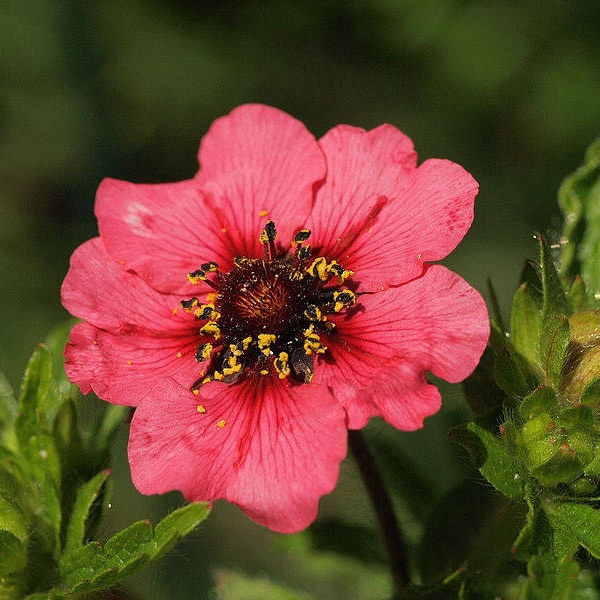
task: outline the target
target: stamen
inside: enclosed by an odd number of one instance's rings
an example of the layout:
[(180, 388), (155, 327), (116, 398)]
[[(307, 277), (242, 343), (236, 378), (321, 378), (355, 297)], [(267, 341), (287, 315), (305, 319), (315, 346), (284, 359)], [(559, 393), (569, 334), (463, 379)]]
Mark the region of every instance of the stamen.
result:
[(259, 238), (264, 247), (264, 255), (265, 259), (270, 261), (274, 259), (276, 254), (275, 246), (274, 242), (277, 237), (277, 233), (275, 225), (273, 221), (269, 220), (262, 231)]
[(195, 356), (195, 359), (198, 363), (209, 359), (213, 350), (213, 345), (209, 343), (203, 343), (198, 346)]
[(200, 373), (191, 390), (197, 395), (201, 386), (212, 381), (234, 384), (243, 377), (257, 377), (277, 373), (277, 378), (284, 379), (290, 376), (302, 383), (309, 383), (313, 379), (316, 357), (327, 352), (328, 348), (323, 337), (335, 334), (335, 323), (328, 320), (328, 315), (342, 312), (356, 303), (356, 293), (340, 285), (354, 273), (346, 269), (335, 260), (328, 262), (324, 255), (312, 259), (311, 247), (306, 243), (312, 232), (308, 229), (299, 230), (293, 235), (288, 251), (276, 249), (277, 230), (273, 221), (268, 220), (258, 238), (264, 248), (264, 258), (236, 257), (230, 271), (222, 274), (217, 263), (212, 261), (201, 264), (199, 269), (188, 274), (188, 280), (194, 284), (205, 282), (215, 290), (206, 295), (203, 303), (196, 297), (180, 301), (181, 308), (205, 323), (199, 328), (199, 335), (211, 337), (210, 342), (201, 339), (194, 356), (197, 362), (209, 361), (208, 367)]
[(305, 229), (297, 232), (293, 237), (292, 243), (295, 245), (301, 244), (307, 240), (310, 236), (311, 235), (311, 231), (307, 229)]

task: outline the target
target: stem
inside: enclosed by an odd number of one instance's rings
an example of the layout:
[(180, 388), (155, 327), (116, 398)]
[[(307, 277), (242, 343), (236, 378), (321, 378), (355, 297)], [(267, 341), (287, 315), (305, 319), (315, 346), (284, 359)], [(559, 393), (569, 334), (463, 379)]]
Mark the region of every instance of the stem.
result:
[(408, 565), (404, 542), (391, 500), (372, 455), (361, 432), (357, 430), (349, 430), (348, 435), (349, 446), (360, 472), (378, 520), (385, 544), (389, 560), (389, 564), (392, 575), (394, 587), (397, 594), (409, 583)]

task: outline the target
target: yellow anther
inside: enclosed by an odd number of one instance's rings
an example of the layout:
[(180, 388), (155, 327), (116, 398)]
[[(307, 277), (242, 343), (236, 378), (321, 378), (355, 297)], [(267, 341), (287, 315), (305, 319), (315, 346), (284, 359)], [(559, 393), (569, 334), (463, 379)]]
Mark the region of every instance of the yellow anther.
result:
[(209, 321), (209, 322), (205, 324), (201, 329), (200, 327), (200, 333), (204, 335), (212, 335), (216, 340), (220, 339), (221, 335), (220, 328), (217, 323), (213, 321)]
[(228, 360), (229, 366), (223, 368), (223, 374), (226, 376), (232, 375), (241, 371), (243, 365), (239, 363), (238, 364), (236, 356), (231, 356)]
[(264, 228), (261, 232), (259, 239), (262, 244), (266, 244), (270, 242), (274, 242), (277, 237), (277, 233), (275, 225), (273, 221), (267, 221)]
[(199, 302), (198, 298), (194, 297), (188, 300), (181, 300), (180, 303), (181, 307), (187, 312), (189, 313), (193, 312), (196, 306), (198, 306)]
[(217, 272), (219, 269), (219, 265), (215, 262), (212, 261), (201, 265), (201, 270), (207, 272)]
[(323, 316), (321, 310), (315, 305), (310, 305), (305, 309), (304, 314), (309, 320), (314, 321), (319, 321), (327, 319)]
[(206, 279), (206, 272), (200, 269), (193, 272), (187, 273), (187, 277), (191, 284), (197, 284), (201, 281), (205, 281)]
[(262, 369), (260, 372), (261, 375), (268, 375), (269, 372), (268, 369)]
[(274, 365), (280, 379), (284, 379), (290, 375), (290, 370), (288, 362), (289, 356), (287, 352), (282, 351), (279, 355), (273, 362)]
[(270, 347), (276, 340), (276, 335), (272, 334), (258, 334), (258, 339), (257, 344), (260, 351), (267, 356), (269, 356), (271, 352)]
[(294, 234), (292, 241), (292, 244), (296, 245), (300, 244), (304, 242), (310, 237), (311, 233), (311, 231), (307, 229), (303, 229)]
[(212, 376), (212, 378), (218, 381), (223, 381), (225, 377), (223, 373), (220, 372), (215, 370)]
[(201, 414), (205, 414), (206, 412), (206, 408), (201, 404), (200, 403), (197, 407), (197, 412)]
[(324, 353), (328, 348), (322, 344), (319, 335), (315, 333), (311, 333), (305, 337), (304, 345), (303, 346), (306, 354), (310, 354), (314, 353), (319, 354)]
[(353, 275), (353, 271), (345, 269), (345, 268), (334, 260), (327, 266), (327, 271), (338, 277), (343, 281)]
[(203, 304), (194, 310), (194, 315), (198, 318), (204, 320), (208, 320), (217, 321), (221, 316), (219, 312), (215, 310), (215, 307), (213, 303), (206, 303), (208, 304)]
[(317, 278), (323, 281), (328, 281), (327, 260), (323, 257), (317, 257), (306, 270), (312, 277)]
[(344, 309), (355, 304), (356, 300), (356, 295), (351, 291), (349, 290), (335, 291), (333, 295), (334, 305), (334, 311), (339, 312)]
[(195, 358), (197, 362), (201, 362), (209, 359), (214, 348), (212, 344), (208, 343), (205, 343), (198, 346)]

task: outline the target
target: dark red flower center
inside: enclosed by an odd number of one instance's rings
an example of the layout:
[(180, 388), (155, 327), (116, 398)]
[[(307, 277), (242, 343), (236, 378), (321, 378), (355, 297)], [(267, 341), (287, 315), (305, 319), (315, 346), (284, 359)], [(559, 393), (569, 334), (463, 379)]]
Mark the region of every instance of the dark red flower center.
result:
[(342, 312), (355, 304), (357, 296), (342, 284), (353, 274), (334, 260), (329, 262), (322, 256), (314, 258), (310, 247), (306, 242), (310, 235), (310, 230), (302, 230), (294, 234), (290, 249), (278, 252), (275, 243), (277, 233), (274, 222), (268, 221), (260, 235), (264, 250), (263, 258), (237, 257), (230, 272), (222, 273), (215, 262), (204, 263), (198, 270), (188, 274), (188, 279), (195, 284), (204, 282), (214, 288), (204, 305), (196, 297), (181, 301), (182, 307), (204, 323), (199, 329), (200, 339), (195, 358), (199, 362), (207, 362), (208, 366), (191, 388), (198, 389), (202, 384), (214, 380), (233, 383), (246, 376), (263, 376), (275, 373), (282, 379), (289, 376), (302, 383), (311, 382), (314, 372), (315, 356), (328, 351), (322, 339), (332, 334), (336, 324), (328, 319), (328, 315)]

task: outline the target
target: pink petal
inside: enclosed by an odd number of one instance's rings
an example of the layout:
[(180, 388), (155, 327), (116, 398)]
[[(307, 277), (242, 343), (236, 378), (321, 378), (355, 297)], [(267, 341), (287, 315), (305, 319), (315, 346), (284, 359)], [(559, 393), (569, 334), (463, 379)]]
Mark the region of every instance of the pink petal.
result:
[(256, 522), (281, 532), (293, 532), (305, 528), (317, 515), (319, 498), (333, 489), (337, 480), (340, 462), (346, 454), (345, 418), (341, 407), (324, 388), (291, 387), (287, 381), (276, 380), (232, 385), (210, 383), (201, 388), (199, 398), (168, 380), (159, 383), (136, 410), (131, 426), (129, 456), (134, 484), (142, 493), (151, 494), (177, 489), (190, 501), (224, 498), (235, 503)]
[(286, 248), (294, 231), (304, 227), (313, 199), (313, 187), (325, 177), (326, 168), (323, 155), (314, 137), (301, 122), (280, 110), (265, 105), (243, 105), (215, 121), (202, 141), (198, 156), (201, 167), (197, 179), (203, 191), (210, 197), (223, 221), (239, 255), (260, 256), (262, 252), (258, 242), (258, 236), (267, 219), (271, 219), (276, 223), (280, 241)]
[(381, 293), (361, 295), (354, 317), (336, 320), (339, 339), (329, 346), (333, 362), (324, 382), (336, 390), (336, 396), (347, 408), (350, 428), (362, 428), (370, 416), (379, 415), (399, 429), (411, 430), (422, 426), (423, 419), (439, 409), (439, 395), (435, 387), (427, 383), (424, 375), (428, 371), (451, 382), (461, 381), (474, 370), (486, 345), (489, 333), (489, 323), (485, 304), (479, 293), (457, 275), (442, 266), (434, 265), (429, 267), (420, 278)]
[(156, 381), (165, 378), (172, 378), (182, 385), (189, 389), (200, 375), (201, 367), (194, 358), (198, 342), (197, 335), (192, 331), (187, 335), (164, 337), (146, 334), (132, 335), (114, 335), (85, 323), (79, 323), (73, 327), (70, 337), (65, 349), (65, 369), (71, 381), (78, 384), (83, 394), (92, 391), (101, 398), (115, 404), (137, 406)]
[(473, 218), (473, 203), (478, 185), (469, 174), (456, 164), (443, 160), (429, 160), (416, 169), (416, 155), (410, 139), (391, 125), (383, 125), (369, 132), (349, 126), (336, 126), (319, 141), (327, 159), (328, 173), (325, 183), (319, 190), (309, 225), (314, 230), (313, 242), (323, 247), (323, 253), (336, 258), (347, 268), (353, 270), (363, 290), (377, 291), (409, 280), (419, 275), (425, 261), (439, 260), (448, 254), (464, 236)]
[(233, 256), (228, 239), (221, 230), (223, 226), (213, 214), (213, 209), (207, 204), (196, 180), (165, 184), (137, 184), (106, 178), (98, 189), (95, 208), (102, 239), (111, 258), (128, 270), (132, 270), (158, 291), (188, 295), (197, 293), (187, 279), (187, 273), (197, 270), (203, 263), (214, 261), (223, 266), (230, 266)]
[(193, 329), (193, 317), (183, 311), (180, 306), (181, 295), (160, 294), (137, 276), (128, 272), (109, 257), (100, 238), (95, 238), (81, 245), (72, 255), (69, 269), (61, 289), (61, 299), (65, 308), (75, 316), (84, 319), (97, 327), (115, 332), (133, 335), (139, 330), (165, 333), (170, 332), (179, 333)]

